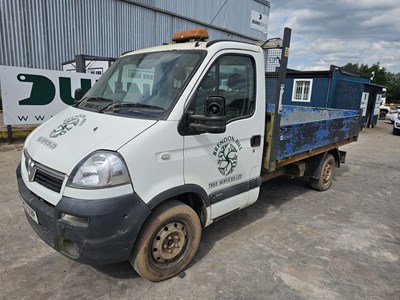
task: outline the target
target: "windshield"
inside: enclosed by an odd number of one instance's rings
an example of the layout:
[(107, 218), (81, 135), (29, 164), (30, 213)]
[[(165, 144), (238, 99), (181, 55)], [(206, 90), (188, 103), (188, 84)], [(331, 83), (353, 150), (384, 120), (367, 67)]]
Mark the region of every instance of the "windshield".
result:
[(123, 57), (116, 61), (111, 67), (88, 92), (77, 107), (102, 113), (109, 114), (114, 114), (133, 117), (156, 119), (162, 119), (168, 116), (179, 96), (204, 56), (203, 52), (199, 51), (166, 51), (140, 54)]

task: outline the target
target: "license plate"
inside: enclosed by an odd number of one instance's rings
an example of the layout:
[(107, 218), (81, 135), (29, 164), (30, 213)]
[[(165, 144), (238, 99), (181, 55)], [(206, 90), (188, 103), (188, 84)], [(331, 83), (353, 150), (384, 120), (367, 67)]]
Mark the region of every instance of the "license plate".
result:
[(26, 212), (35, 222), (39, 224), (37, 214), (25, 201), (22, 201), (24, 209)]

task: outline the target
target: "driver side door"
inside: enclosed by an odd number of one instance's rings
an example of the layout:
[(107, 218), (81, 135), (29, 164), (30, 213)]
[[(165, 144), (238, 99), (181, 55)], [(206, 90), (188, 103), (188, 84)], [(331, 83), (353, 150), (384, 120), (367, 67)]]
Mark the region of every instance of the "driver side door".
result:
[(208, 96), (224, 96), (226, 105), (226, 129), (225, 133), (189, 132), (184, 135), (184, 178), (186, 184), (198, 184), (208, 193), (211, 206), (211, 220), (248, 205), (249, 195), (250, 190), (259, 186), (257, 179), (259, 175), (262, 154), (261, 139), (263, 127), (256, 111), (256, 78), (255, 61), (251, 54), (247, 54), (243, 50), (243, 53), (220, 55), (207, 70), (196, 89), (186, 111), (198, 115), (206, 115), (205, 101)]

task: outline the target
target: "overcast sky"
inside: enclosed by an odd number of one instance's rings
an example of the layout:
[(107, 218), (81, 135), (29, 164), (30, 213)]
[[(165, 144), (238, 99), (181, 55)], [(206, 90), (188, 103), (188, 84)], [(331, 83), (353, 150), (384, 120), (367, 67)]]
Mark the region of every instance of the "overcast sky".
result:
[(349, 62), (371, 65), (379, 61), (381, 66), (394, 73), (400, 72), (400, 0), (394, 0), (273, 0), (269, 0), (271, 5), (268, 38), (283, 36), (283, 27), (290, 27), (292, 31), (289, 64), (289, 68), (301, 70), (328, 70), (331, 64), (341, 66)]

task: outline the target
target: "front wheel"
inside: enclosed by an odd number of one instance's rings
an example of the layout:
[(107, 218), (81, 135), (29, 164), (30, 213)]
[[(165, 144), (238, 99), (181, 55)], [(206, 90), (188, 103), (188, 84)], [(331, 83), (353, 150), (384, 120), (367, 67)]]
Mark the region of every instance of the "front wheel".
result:
[(134, 252), (130, 258), (130, 262), (139, 275), (150, 281), (156, 282), (165, 280), (175, 276), (183, 270), (190, 262), (197, 251), (201, 237), (201, 226), (199, 218), (192, 208), (178, 201), (170, 201), (157, 208), (146, 222), (137, 241)]
[(400, 135), (400, 129), (398, 129), (394, 127), (393, 128), (393, 135)]
[(334, 157), (330, 154), (327, 154), (323, 163), (322, 166), (319, 171), (318, 178), (310, 178), (310, 185), (312, 189), (319, 191), (323, 191), (327, 190), (331, 187), (333, 179), (335, 172), (335, 161)]

